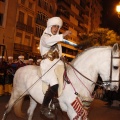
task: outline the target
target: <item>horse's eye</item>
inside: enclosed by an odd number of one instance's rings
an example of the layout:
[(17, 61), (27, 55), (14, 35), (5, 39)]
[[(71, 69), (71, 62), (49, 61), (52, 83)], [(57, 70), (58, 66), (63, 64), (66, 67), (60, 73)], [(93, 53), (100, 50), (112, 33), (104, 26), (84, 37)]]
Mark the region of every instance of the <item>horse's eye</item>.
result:
[(116, 70), (118, 69), (118, 66), (116, 66), (112, 67)]

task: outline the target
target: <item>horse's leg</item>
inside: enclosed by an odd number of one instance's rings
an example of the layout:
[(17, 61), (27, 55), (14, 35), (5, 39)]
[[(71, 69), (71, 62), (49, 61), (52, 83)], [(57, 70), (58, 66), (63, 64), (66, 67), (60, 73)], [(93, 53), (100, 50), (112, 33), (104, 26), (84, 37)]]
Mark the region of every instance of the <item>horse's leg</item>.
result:
[[(73, 109), (74, 108), (70, 107), (67, 109), (67, 114), (70, 120), (73, 120), (77, 114), (76, 113)], [(82, 119), (78, 119), (76, 120), (80, 120)]]
[(5, 120), (6, 119), (6, 115), (11, 111), (12, 107), (14, 107), (14, 111), (16, 116), (23, 118), (24, 116), (24, 115), (21, 110), (22, 103), (24, 99), (24, 96), (28, 93), (23, 94), (23, 91), (18, 90), (15, 88), (13, 88), (10, 99), (7, 105), (6, 104), (6, 109), (3, 116), (2, 120)]
[[(3, 115), (2, 120), (5, 120), (6, 119), (6, 115), (10, 112), (12, 108), (15, 104), (17, 100), (19, 97), (18, 93), (17, 92), (13, 92), (11, 95), (10, 99), (7, 105), (6, 104), (6, 109)], [(24, 99), (22, 98), (19, 100), (22, 101)]]
[(33, 97), (30, 97), (30, 104), (29, 108), (27, 112), (28, 116), (28, 120), (32, 120), (33, 114), (34, 111), (37, 105), (37, 102), (36, 101), (31, 98)]

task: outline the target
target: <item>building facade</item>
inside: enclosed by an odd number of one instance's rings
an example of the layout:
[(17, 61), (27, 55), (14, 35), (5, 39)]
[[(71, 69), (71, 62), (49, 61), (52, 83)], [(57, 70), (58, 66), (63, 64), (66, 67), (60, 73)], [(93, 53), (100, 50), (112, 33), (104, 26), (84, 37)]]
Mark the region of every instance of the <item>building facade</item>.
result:
[[(55, 16), (58, 16), (62, 18), (63, 22), (63, 26), (60, 32), (62, 33), (66, 30), (71, 30), (72, 32), (72, 36), (65, 38), (72, 42), (76, 44), (80, 44), (80, 36), (78, 36), (82, 33), (88, 33), (95, 29), (99, 27), (101, 23), (101, 13), (102, 9), (101, 4), (101, 0), (0, 0), (0, 44), (5, 44), (7, 49), (7, 56), (11, 55), (15, 58), (16, 58), (20, 55), (24, 55), (26, 59), (30, 58), (31, 57), (35, 59), (39, 58), (40, 56), (39, 46), (40, 38), (46, 26), (46, 22), (48, 18)], [(73, 59), (80, 50), (77, 48), (71, 45), (65, 43), (61, 43), (63, 50), (63, 55), (66, 55), (70, 60)]]
[[(16, 1), (12, 0), (0, 0), (0, 44), (5, 44), (6, 48), (7, 48), (7, 52), (9, 55), (13, 55), (14, 47), (14, 35), (16, 27), (15, 24), (16, 26), (16, 16), (17, 12), (16, 14), (17, 8), (17, 1), (15, 0)], [(0, 51), (2, 51), (1, 49)]]

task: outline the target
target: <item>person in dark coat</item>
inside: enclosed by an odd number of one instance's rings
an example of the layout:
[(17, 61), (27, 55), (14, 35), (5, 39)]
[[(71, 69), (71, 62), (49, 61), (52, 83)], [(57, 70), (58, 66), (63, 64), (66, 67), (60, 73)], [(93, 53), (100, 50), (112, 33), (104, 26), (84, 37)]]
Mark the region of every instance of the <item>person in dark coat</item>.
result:
[(7, 70), (8, 66), (6, 60), (5, 62), (5, 57), (4, 56), (0, 56), (0, 96), (4, 94), (4, 90), (5, 80), (7, 72)]
[(13, 61), (13, 57), (11, 56), (8, 57), (7, 66), (8, 64), (7, 72), (5, 80), (4, 91), (5, 95), (10, 95), (12, 90), (13, 80), (13, 76), (14, 78), (15, 71), (12, 65), (14, 64)]

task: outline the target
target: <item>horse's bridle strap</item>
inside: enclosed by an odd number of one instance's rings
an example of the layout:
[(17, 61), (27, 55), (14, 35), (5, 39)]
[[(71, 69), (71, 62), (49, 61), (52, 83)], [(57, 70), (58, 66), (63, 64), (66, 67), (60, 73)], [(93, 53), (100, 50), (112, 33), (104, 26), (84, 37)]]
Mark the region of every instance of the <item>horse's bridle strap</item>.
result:
[(120, 57), (111, 57), (115, 59), (120, 59)]
[[(111, 82), (120, 82), (119, 80), (112, 80)], [(103, 81), (106, 82), (110, 82), (109, 80), (107, 81)]]
[(106, 81), (103, 82), (111, 82), (109, 83), (114, 82), (119, 82), (119, 80), (112, 80), (112, 71), (113, 59), (120, 59), (120, 57), (113, 57), (112, 52), (111, 50), (111, 58), (110, 71), (110, 80)]
[(92, 83), (100, 86), (101, 84), (96, 83), (90, 79), (85, 76), (81, 73), (69, 63), (66, 61), (65, 61), (68, 65), (72, 67), (75, 71), (88, 80), (92, 82)]

